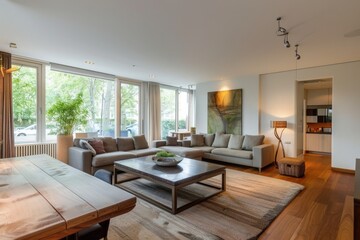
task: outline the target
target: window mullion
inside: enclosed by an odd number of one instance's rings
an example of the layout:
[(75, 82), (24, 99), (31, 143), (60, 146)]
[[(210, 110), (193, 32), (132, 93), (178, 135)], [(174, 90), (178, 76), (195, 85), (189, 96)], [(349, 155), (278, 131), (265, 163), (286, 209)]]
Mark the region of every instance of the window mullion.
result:
[(38, 114), (37, 112), (38, 126), (37, 142), (45, 142), (46, 140), (46, 109), (45, 104), (46, 94), (45, 90), (46, 84), (45, 85), (46, 79), (46, 66), (43, 64), (37, 68), (38, 73), (39, 71), (38, 78), (37, 99), (38, 99), (37, 104)]
[(178, 131), (179, 129), (179, 91), (177, 88), (175, 91), (175, 131)]

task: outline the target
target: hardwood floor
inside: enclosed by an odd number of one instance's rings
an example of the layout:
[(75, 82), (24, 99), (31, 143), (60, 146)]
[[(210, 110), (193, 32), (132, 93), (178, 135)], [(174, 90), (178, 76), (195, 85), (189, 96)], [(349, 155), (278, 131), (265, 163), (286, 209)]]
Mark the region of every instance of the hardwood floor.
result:
[[(259, 239), (265, 240), (274, 239), (304, 239), (309, 240), (314, 239), (318, 240), (322, 239), (327, 240), (336, 239), (337, 237), (345, 201), (347, 196), (354, 197), (354, 174), (336, 172), (331, 170), (330, 156), (326, 156), (309, 154), (304, 157), (306, 164), (305, 177), (301, 178), (297, 178), (280, 175), (275, 167), (271, 166), (264, 169), (260, 174), (264, 176), (268, 176), (302, 184), (305, 188), (289, 205), (262, 234)], [(257, 170), (253, 168), (249, 168), (232, 166), (227, 167), (251, 173), (259, 174)]]

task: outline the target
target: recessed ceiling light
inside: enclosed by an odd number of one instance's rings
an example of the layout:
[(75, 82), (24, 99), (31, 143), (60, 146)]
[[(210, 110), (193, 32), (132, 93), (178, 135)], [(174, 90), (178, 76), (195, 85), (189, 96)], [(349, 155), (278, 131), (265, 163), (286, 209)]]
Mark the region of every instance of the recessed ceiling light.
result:
[(17, 48), (17, 44), (15, 43), (10, 43), (9, 46), (11, 48)]
[(155, 79), (156, 77), (156, 75), (154, 74), (149, 74), (149, 78), (151, 79)]
[(90, 65), (94, 65), (95, 63), (92, 61), (86, 60), (85, 63)]

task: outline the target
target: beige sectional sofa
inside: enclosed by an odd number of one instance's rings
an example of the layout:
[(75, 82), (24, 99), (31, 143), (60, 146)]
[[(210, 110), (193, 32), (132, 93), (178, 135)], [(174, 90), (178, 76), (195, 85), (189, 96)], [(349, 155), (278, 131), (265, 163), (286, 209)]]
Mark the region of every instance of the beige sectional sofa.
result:
[[(85, 139), (74, 139), (74, 146), (69, 148), (69, 165), (90, 174), (94, 174), (97, 169), (106, 169), (113, 172), (113, 166), (115, 161), (157, 154), (156, 153), (162, 149), (154, 148), (149, 148), (148, 144), (144, 136), (140, 134), (140, 136), (115, 138), (108, 137)], [(96, 150), (98, 144), (100, 147)]]
[(243, 136), (241, 135), (217, 133), (215, 134), (198, 134), (192, 135), (191, 140), (184, 140), (180, 145), (179, 143), (175, 144), (173, 140), (169, 136), (167, 140), (157, 140), (152, 143), (152, 147), (163, 149), (167, 151), (172, 152), (181, 156), (186, 157), (201, 159), (201, 158), (236, 164), (249, 166), (258, 168), (260, 172), (262, 168), (274, 162), (274, 149), (272, 144), (263, 144), (264, 136), (262, 135), (247, 135)]

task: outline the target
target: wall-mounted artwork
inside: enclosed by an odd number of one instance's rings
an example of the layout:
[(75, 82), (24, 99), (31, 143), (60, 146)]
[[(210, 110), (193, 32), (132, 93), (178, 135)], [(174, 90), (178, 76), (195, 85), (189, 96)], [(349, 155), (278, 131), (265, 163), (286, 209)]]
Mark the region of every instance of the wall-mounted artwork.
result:
[(235, 89), (237, 90), (232, 90), (212, 92), (208, 92), (208, 133), (222, 132), (226, 133), (237, 134), (242, 134), (242, 89)]

